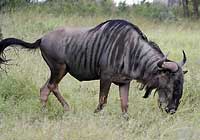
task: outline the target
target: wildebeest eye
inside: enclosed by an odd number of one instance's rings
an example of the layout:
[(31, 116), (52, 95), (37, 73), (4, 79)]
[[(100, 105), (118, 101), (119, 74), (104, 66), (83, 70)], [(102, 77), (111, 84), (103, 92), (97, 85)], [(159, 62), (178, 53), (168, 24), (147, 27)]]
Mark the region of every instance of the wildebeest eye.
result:
[(173, 73), (168, 70), (166, 70), (164, 71), (165, 75), (173, 75), (175, 73)]
[(161, 70), (159, 71), (162, 75), (162, 72), (164, 74), (168, 74), (170, 72), (167, 70)]

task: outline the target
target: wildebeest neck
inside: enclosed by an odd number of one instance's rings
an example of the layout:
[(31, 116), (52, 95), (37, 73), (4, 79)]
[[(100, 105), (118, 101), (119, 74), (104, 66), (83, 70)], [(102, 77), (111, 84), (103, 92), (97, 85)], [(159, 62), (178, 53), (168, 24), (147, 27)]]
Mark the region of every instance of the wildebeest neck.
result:
[(132, 77), (137, 80), (145, 83), (149, 81), (150, 78), (151, 80), (153, 75), (154, 76), (157, 72), (158, 70), (157, 65), (158, 61), (162, 59), (164, 56), (160, 49), (155, 43), (144, 39), (139, 37), (136, 41), (132, 43), (133, 48), (131, 53), (132, 71)]

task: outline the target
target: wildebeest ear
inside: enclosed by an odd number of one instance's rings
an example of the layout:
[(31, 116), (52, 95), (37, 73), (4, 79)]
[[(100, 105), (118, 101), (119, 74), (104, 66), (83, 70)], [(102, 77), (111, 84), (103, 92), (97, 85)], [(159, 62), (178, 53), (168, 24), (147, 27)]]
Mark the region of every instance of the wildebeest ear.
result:
[(187, 70), (183, 71), (183, 74), (185, 74), (189, 71)]
[(163, 69), (162, 64), (163, 66), (163, 64), (167, 59), (167, 57), (169, 53), (168, 53), (160, 60), (159, 61), (157, 64), (157, 65), (159, 69)]
[(161, 70), (163, 69), (162, 66), (163, 62), (161, 61), (160, 60), (157, 64), (157, 65), (160, 71)]

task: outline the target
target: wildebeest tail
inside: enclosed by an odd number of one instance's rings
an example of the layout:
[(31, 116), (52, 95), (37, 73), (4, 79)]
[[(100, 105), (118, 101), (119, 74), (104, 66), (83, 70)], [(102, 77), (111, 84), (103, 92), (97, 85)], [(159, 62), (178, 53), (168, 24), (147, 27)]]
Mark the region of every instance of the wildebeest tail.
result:
[(24, 48), (31, 49), (35, 49), (39, 47), (40, 45), (41, 39), (39, 39), (33, 43), (29, 43), (21, 40), (20, 39), (12, 38), (7, 38), (0, 41), (0, 64), (4, 63), (8, 60), (6, 60), (4, 55), (3, 54), (3, 53), (5, 49), (6, 48), (11, 45), (19, 45), (23, 47)]

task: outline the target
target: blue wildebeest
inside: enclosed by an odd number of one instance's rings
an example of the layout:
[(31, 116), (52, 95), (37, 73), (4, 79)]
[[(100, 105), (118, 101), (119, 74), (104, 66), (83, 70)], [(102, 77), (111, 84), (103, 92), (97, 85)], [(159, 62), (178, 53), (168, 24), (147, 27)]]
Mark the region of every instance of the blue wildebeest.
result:
[(9, 38), (5, 39), (0, 42), (0, 50), (1, 56), (0, 61), (2, 64), (7, 62), (3, 54), (4, 49), (8, 46), (13, 45), (19, 45), (28, 49), (33, 49), (40, 48), (43, 57), (50, 69), (51, 75), (40, 91), (40, 98), (44, 108), (45, 106), (50, 92), (53, 92), (66, 111), (69, 110), (68, 104), (61, 95), (58, 88), (58, 85), (62, 78), (68, 73), (80, 81), (100, 80), (99, 103), (95, 111), (96, 112), (101, 111), (106, 103), (111, 83), (113, 83), (119, 86), (119, 90), (121, 102), (121, 108), (123, 113), (127, 113), (128, 103), (128, 98), (130, 82), (133, 80), (137, 80), (143, 85), (142, 88), (146, 90), (144, 98), (147, 98), (154, 88), (158, 93), (158, 100), (161, 107), (168, 113), (174, 114), (177, 109), (183, 92), (184, 73), (182, 67), (186, 61), (186, 57), (183, 50), (183, 60), (178, 63), (167, 59), (158, 46), (153, 42), (148, 40), (138, 27), (124, 20), (109, 20), (104, 22), (93, 28), (88, 29), (68, 28), (64, 28), (53, 31), (47, 34), (40, 39), (33, 43), (29, 43), (15, 38)]

